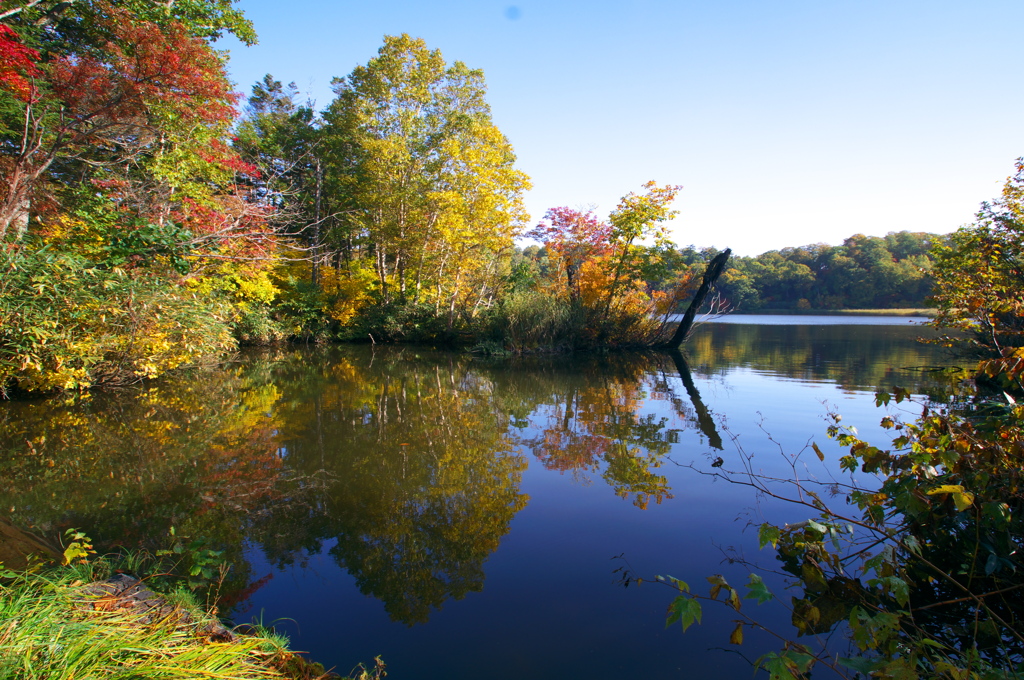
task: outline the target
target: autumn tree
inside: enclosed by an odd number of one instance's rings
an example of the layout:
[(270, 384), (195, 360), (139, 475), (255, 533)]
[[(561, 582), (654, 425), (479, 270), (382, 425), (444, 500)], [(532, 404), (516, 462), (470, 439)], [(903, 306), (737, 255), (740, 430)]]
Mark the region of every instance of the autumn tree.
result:
[(539, 240), (560, 259), (565, 272), (567, 289), (571, 300), (578, 302), (580, 295), (579, 271), (583, 264), (608, 253), (610, 246), (611, 227), (608, 223), (601, 221), (590, 211), (584, 212), (563, 206), (549, 209), (545, 215), (544, 220), (525, 235)]
[[(689, 331), (695, 314), (704, 304), (731, 253), (728, 249), (711, 260), (701, 275), (678, 269), (681, 262), (667, 238), (665, 223), (678, 213), (669, 207), (682, 187), (677, 185), (661, 186), (652, 180), (644, 184), (645, 193), (631, 192), (622, 198), (605, 223), (591, 213), (563, 207), (549, 209), (544, 220), (526, 235), (541, 241), (561, 262), (556, 272), (565, 271), (572, 314), (584, 326), (570, 331), (567, 335), (584, 337), (589, 343), (635, 346), (677, 347)], [(692, 298), (677, 331), (671, 331), (669, 319), (686, 298)], [(673, 282), (664, 283), (674, 265), (677, 270)], [(662, 288), (651, 283), (652, 278), (661, 278)]]
[[(225, 0), (197, 3), (110, 2), (98, 0), (83, 3), (25, 2), (4, 12), (6, 52), (2, 114), (4, 141), (0, 154), (5, 180), (0, 190), (0, 238), (20, 240), (29, 228), (29, 216), (51, 215), (68, 209), (83, 182), (108, 195), (122, 213), (159, 225), (172, 221), (200, 231), (197, 242), (220, 246), (233, 233), (251, 226), (239, 202), (213, 196), (229, 194), (233, 173), (243, 167), (224, 139), (234, 115), (233, 98), (222, 60), (205, 41), (227, 30), (250, 42), (255, 39), (250, 26)], [(34, 53), (11, 49), (12, 31)]]
[(1024, 219), (1024, 159), (1018, 159), (1015, 174), (1006, 181), (1001, 196), (990, 203), (983, 203), (975, 223), (961, 228), (950, 237), (948, 243), (935, 248), (935, 293), (933, 298), (938, 310), (935, 322), (941, 327), (955, 329), (968, 335), (965, 341), (950, 340), (983, 360), (982, 370), (992, 376), (1001, 376), (1020, 386), (1020, 377), (1024, 367)]
[(622, 198), (616, 208), (609, 216), (609, 221), (612, 227), (610, 238), (617, 253), (614, 265), (612, 282), (608, 292), (606, 311), (610, 309), (623, 277), (629, 275), (628, 269), (634, 258), (633, 246), (638, 240), (645, 239), (664, 241), (666, 234), (664, 223), (676, 216), (678, 212), (668, 208), (682, 188), (682, 185), (667, 185), (660, 187), (652, 180), (643, 185), (646, 192), (642, 194), (631, 192)]
[[(230, 309), (206, 289), (202, 300), (185, 287), (212, 276), (245, 280), (271, 255), (275, 243), (264, 219), (271, 208), (252, 202), (236, 181), (255, 172), (228, 144), (236, 104), (223, 59), (207, 42), (228, 31), (251, 44), (255, 39), (251, 26), (228, 0), (176, 2), (85, 0), (70, 3), (51, 0), (23, 0), (0, 8), (0, 228), (0, 240), (11, 244), (0, 254), (0, 268), (11, 274), (0, 301), (0, 394), (11, 384), (24, 389), (68, 389), (141, 380), (230, 347)], [(221, 262), (245, 263), (227, 269)]]
[(510, 143), (492, 123), (482, 73), (459, 62), (447, 65), (438, 50), (430, 50), (422, 40), (404, 36), (388, 36), (375, 59), (333, 82), (337, 97), (324, 113), (328, 183), (343, 201), (336, 211), (343, 216), (343, 228), (333, 231), (334, 245), (372, 263), (381, 301), (433, 302), (436, 310), (447, 308), (450, 323), (457, 307), (474, 306), (494, 283), (487, 271), (512, 247), (512, 238), (523, 221), (522, 192), (529, 187), (527, 177), (514, 167), (515, 157)]

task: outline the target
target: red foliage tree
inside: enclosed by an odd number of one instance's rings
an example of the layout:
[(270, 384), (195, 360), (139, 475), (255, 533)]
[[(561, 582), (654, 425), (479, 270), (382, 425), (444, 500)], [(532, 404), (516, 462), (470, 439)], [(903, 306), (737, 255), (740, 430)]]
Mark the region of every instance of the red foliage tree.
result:
[(525, 235), (539, 240), (551, 251), (561, 259), (565, 268), (569, 293), (573, 301), (578, 300), (580, 295), (579, 280), (579, 269), (585, 262), (610, 252), (609, 240), (612, 228), (609, 224), (599, 220), (592, 211), (583, 212), (563, 206), (549, 209), (545, 215), (545, 219)]
[[(173, 21), (163, 25), (137, 20), (128, 12), (106, 3), (102, 14), (103, 35), (111, 36), (100, 45), (83, 46), (80, 51), (55, 57), (37, 67), (26, 60), (38, 54), (17, 44), (6, 32), (2, 37), (8, 59), (0, 73), (20, 88), (16, 75), (34, 67), (41, 81), (39, 95), (24, 101), (23, 129), (19, 147), (8, 149), (0, 158), (5, 179), (0, 207), (0, 240), (14, 227), (16, 239), (27, 228), (28, 206), (48, 181), (59, 181), (54, 174), (55, 164), (76, 164), (94, 174), (97, 168), (130, 168), (141, 157), (158, 151), (178, 131), (225, 126), (233, 119), (235, 96), (225, 75), (221, 59), (204, 40), (191, 36), (184, 26)], [(222, 140), (211, 139), (196, 159), (232, 171), (241, 169), (237, 156)], [(137, 192), (156, 196), (160, 192)]]
[(22, 44), (16, 32), (6, 24), (0, 24), (0, 88), (13, 94), (24, 102), (31, 98), (34, 90), (29, 78), (38, 77), (41, 73), (36, 63), (40, 58), (39, 52)]

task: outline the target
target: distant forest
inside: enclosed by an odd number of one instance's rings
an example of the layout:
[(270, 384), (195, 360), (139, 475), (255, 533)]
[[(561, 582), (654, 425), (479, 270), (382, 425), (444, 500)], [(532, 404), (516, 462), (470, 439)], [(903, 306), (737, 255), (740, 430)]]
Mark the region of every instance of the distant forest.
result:
[[(733, 256), (716, 286), (722, 298), (735, 311), (921, 308), (925, 306), (932, 287), (932, 249), (944, 243), (946, 237), (938, 234), (902, 231), (879, 237), (857, 234), (845, 239), (841, 245), (814, 244), (769, 251), (756, 256)], [(650, 290), (668, 291), (690, 272), (699, 272), (719, 251), (713, 248), (700, 249), (689, 246), (681, 248), (650, 249), (647, 283)], [(548, 268), (546, 249), (540, 246), (529, 246), (522, 251), (523, 260), (543, 274)]]

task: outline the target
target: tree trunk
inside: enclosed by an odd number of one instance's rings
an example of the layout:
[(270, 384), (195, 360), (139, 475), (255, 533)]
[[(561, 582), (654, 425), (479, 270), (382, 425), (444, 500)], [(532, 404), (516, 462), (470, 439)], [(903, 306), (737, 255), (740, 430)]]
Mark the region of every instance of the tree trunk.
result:
[(727, 248), (712, 259), (708, 264), (703, 275), (702, 282), (686, 311), (679, 325), (670, 340), (661, 346), (671, 349), (678, 349), (689, 333), (692, 327), (697, 312), (704, 302), (712, 287), (724, 270), (732, 249)]
[(7, 195), (0, 204), (0, 241), (10, 238), (17, 243), (22, 239), (27, 231), (31, 204), (30, 195), (30, 184), (35, 178), (21, 168), (17, 166), (10, 177), (6, 179), (7, 189)]
[(14, 241), (19, 242), (24, 238), (27, 232), (28, 228), (30, 213), (30, 209), (31, 203), (26, 196), (16, 208), (17, 211), (11, 223), (14, 230)]
[(578, 276), (579, 264), (573, 260), (566, 258), (566, 267), (567, 283), (570, 299), (574, 303), (578, 302), (580, 298), (580, 284)]
[(457, 271), (455, 278), (454, 286), (450, 301), (448, 313), (447, 329), (450, 331), (453, 327), (457, 299), (460, 292), (462, 279), (462, 273), (461, 268)]
[(321, 278), (320, 274), (321, 258), (321, 193), (323, 176), (321, 164), (319, 157), (315, 161), (316, 165), (315, 178), (316, 183), (315, 190), (315, 202), (314, 227), (312, 238), (311, 282), (315, 288), (321, 289)]

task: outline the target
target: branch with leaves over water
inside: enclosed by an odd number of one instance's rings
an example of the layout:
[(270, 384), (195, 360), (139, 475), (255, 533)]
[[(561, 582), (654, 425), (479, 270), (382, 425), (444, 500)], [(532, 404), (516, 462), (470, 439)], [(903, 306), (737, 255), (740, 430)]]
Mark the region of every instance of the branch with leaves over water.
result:
[[(850, 451), (838, 461), (850, 480), (800, 478), (801, 455), (810, 449), (823, 464), (826, 456), (815, 442), (788, 459), (792, 473), (784, 478), (755, 471), (748, 455), (734, 438), (742, 469), (702, 473), (754, 488), (760, 495), (804, 507), (815, 513), (805, 521), (781, 526), (765, 522), (758, 527), (760, 548), (772, 547), (784, 573), (796, 578), (790, 613), (798, 635), (825, 635), (844, 623), (856, 654), (847, 658), (834, 657), (820, 639), (815, 647), (790, 642), (786, 635), (768, 631), (785, 642), (782, 649), (754, 662), (777, 680), (803, 679), (813, 666), (825, 665), (843, 677), (865, 675), (908, 678), (993, 678), (1016, 672), (1024, 659), (1024, 610), (1018, 592), (1024, 586), (1018, 557), (1021, 546), (1021, 462), (1024, 449), (1024, 409), (1014, 403), (966, 417), (924, 405), (922, 414), (908, 423), (888, 414), (881, 425), (896, 432), (892, 449), (884, 450), (868, 444), (834, 414), (827, 434)], [(739, 608), (740, 596), (720, 575), (713, 575), (709, 596), (694, 594), (685, 582), (668, 576), (660, 579), (679, 591), (669, 608), (668, 624), (680, 622), (685, 629), (701, 620), (701, 603), (726, 594), (725, 602), (741, 615), (729, 641), (741, 645), (743, 627), (763, 627)], [(768, 592), (758, 574), (752, 574), (746, 597), (781, 600)], [(878, 406), (910, 401), (909, 392), (900, 389), (875, 395)], [(873, 476), (877, 483), (868, 486), (853, 477), (859, 471)]]

